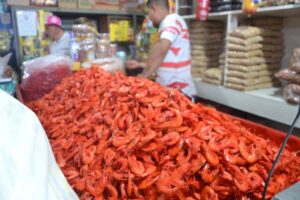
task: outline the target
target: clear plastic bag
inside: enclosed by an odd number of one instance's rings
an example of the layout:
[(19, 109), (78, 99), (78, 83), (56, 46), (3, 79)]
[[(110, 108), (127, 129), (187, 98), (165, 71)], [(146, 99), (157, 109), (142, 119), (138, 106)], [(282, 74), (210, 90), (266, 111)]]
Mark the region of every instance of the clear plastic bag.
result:
[(103, 59), (98, 59), (88, 62), (83, 63), (82, 66), (83, 68), (98, 67), (99, 67), (106, 71), (113, 73), (117, 71), (120, 71), (125, 72), (125, 69), (123, 64), (121, 60), (117, 58), (101, 58)]
[(294, 65), (298, 65), (296, 64), (300, 65), (300, 48), (295, 48), (297, 49), (294, 49), (291, 55), (289, 60), (289, 64), (290, 68)]
[(26, 102), (36, 100), (40, 98), (46, 94), (52, 91), (56, 85), (60, 83), (63, 79), (71, 74), (71, 68), (73, 64), (72, 60), (68, 57), (55, 55), (50, 55), (27, 61), (23, 63), (24, 68), (24, 72), (21, 85), (21, 89), (23, 97)]
[(281, 70), (275, 74), (275, 77), (281, 80), (288, 81), (289, 83), (293, 83), (300, 84), (300, 75), (296, 73), (296, 72), (289, 69), (284, 69), (282, 70)]
[(300, 102), (300, 85), (294, 84), (290, 84), (286, 86), (283, 91), (283, 96), (286, 101), (293, 104), (299, 104)]

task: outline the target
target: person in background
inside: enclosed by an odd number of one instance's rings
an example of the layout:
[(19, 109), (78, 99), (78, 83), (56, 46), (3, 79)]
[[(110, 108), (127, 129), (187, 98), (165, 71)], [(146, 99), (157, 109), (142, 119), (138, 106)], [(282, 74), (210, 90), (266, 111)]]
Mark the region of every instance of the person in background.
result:
[(159, 32), (160, 36), (158, 41), (153, 48), (148, 59), (145, 63), (132, 60), (126, 62), (128, 69), (143, 68), (143, 72), (139, 76), (149, 78), (156, 72), (156, 81), (164, 86), (181, 90), (186, 94), (191, 97), (196, 95), (196, 91), (191, 74), (191, 55), (189, 35), (187, 25), (182, 17), (177, 14), (170, 14), (168, 2), (167, 0), (148, 0), (147, 5), (149, 18), (153, 23), (154, 26), (159, 27)]
[(60, 18), (56, 16), (52, 15), (47, 18), (46, 29), (46, 35), (52, 42), (50, 45), (50, 54), (54, 54), (61, 55), (70, 56), (70, 37), (69, 33), (65, 32), (62, 27), (62, 23)]

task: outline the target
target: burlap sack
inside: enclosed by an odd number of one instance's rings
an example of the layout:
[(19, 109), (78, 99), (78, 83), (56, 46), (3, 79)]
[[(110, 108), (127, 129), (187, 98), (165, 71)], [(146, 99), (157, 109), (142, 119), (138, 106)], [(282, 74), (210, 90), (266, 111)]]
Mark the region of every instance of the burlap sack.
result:
[(276, 59), (277, 57), (278, 59), (283, 57), (283, 52), (279, 51), (280, 52), (270, 52), (259, 50), (255, 50), (253, 51), (246, 52), (236, 51), (229, 51), (228, 53), (228, 57), (231, 58), (239, 58), (248, 59), (254, 57), (272, 58)]
[(203, 57), (193, 57), (192, 59), (192, 63), (199, 66), (202, 66), (215, 67), (219, 65), (218, 60), (214, 59), (206, 59)]
[(250, 66), (262, 64), (273, 64), (280, 63), (281, 59), (282, 58), (269, 58), (257, 57), (253, 57), (248, 59), (236, 58), (238, 59), (231, 58), (227, 59), (228, 64), (237, 65)]
[(257, 27), (249, 26), (242, 26), (240, 27), (239, 27), (232, 32), (228, 34), (230, 35), (228, 36), (236, 37), (244, 39), (247, 39), (253, 37), (262, 35), (263, 31), (263, 29)]
[(249, 66), (239, 65), (231, 65), (231, 64), (226, 67), (230, 70), (245, 72), (257, 71), (266, 70), (276, 70), (280, 69), (281, 66), (277, 64), (273, 65), (274, 64), (265, 64)]
[(221, 51), (220, 48), (221, 50), (223, 45), (222, 44), (218, 45), (202, 45), (191, 43), (192, 48), (191, 46), (192, 51), (197, 51), (195, 50), (204, 51), (211, 51), (209, 50), (213, 51), (218, 50), (216, 51)]
[(273, 44), (264, 44), (262, 48), (263, 51), (266, 52), (283, 52), (284, 47), (283, 44), (271, 45)]
[(244, 39), (236, 37), (228, 36), (227, 38), (227, 42), (234, 44), (240, 45), (243, 46), (249, 46), (264, 41), (264, 38), (261, 36), (255, 36), (250, 38)]
[(228, 57), (231, 58), (244, 58), (246, 59), (254, 57), (262, 57), (264, 53), (262, 50), (255, 50), (246, 52), (236, 51), (230, 51), (232, 50), (228, 51)]
[(190, 35), (190, 39), (192, 40), (196, 40), (198, 39), (203, 40), (207, 39), (205, 40), (211, 40), (211, 42), (220, 41), (224, 39), (224, 35), (223, 34), (215, 33), (211, 33), (206, 35), (202, 34), (197, 33), (199, 34), (194, 34)]
[(215, 58), (214, 58), (207, 56), (193, 56), (192, 59), (194, 62), (199, 62), (210, 63), (215, 62)]
[(264, 37), (262, 42), (260, 43), (264, 44), (277, 45), (282, 45), (284, 41), (282, 37), (275, 37), (277, 38), (273, 37)]
[(283, 36), (282, 30), (271, 30), (267, 28), (261, 28), (262, 32), (261, 35), (264, 37), (280, 38), (284, 37)]
[(202, 35), (217, 34), (215, 33), (220, 34), (224, 34), (225, 30), (224, 27), (218, 28), (210, 28), (202, 27), (200, 28), (191, 28), (189, 29), (190, 35)]
[(242, 45), (240, 45), (232, 43), (229, 42), (227, 45), (228, 50), (237, 51), (241, 51), (245, 52), (261, 49), (263, 48), (263, 45), (258, 43), (246, 46)]
[(256, 26), (263, 26), (278, 25), (283, 25), (283, 18), (275, 17), (265, 17), (261, 18), (258, 18), (253, 20), (253, 24)]
[(223, 79), (222, 78), (222, 70), (219, 68), (210, 68), (212, 69), (208, 69), (204, 71), (204, 76), (207, 78), (219, 80)]
[(265, 25), (257, 26), (257, 27), (273, 31), (280, 32), (282, 31), (283, 27), (283, 25), (281, 24), (277, 24), (279, 25)]
[(220, 52), (221, 51), (215, 50), (209, 50), (205, 51), (201, 50), (192, 50), (192, 54), (193, 58), (195, 56), (202, 56), (206, 57), (205, 56), (209, 57), (213, 57), (214, 59), (219, 56)]
[(271, 83), (265, 83), (259, 84), (252, 86), (244, 86), (237, 84), (227, 83), (226, 82), (225, 87), (238, 90), (244, 91), (248, 91), (260, 89), (273, 87), (273, 86), (277, 84), (275, 83), (269, 82)]
[(222, 28), (224, 27), (224, 23), (219, 21), (213, 21), (201, 22), (201, 23), (198, 21), (191, 21), (189, 24), (190, 29), (205, 28), (215, 29)]
[(197, 38), (197, 37), (195, 38), (191, 37), (190, 40), (191, 38), (191, 43), (195, 45), (219, 45), (217, 44), (222, 45), (223, 41), (223, 37), (217, 38)]
[(203, 76), (202, 79), (202, 81), (207, 83), (217, 85), (221, 85), (222, 83), (222, 81), (220, 80), (213, 79)]
[(245, 79), (244, 78), (228, 77), (226, 79), (226, 83), (230, 83), (237, 84), (245, 86), (252, 86), (265, 83), (269, 83), (273, 81), (274, 78), (269, 76), (264, 76), (260, 77), (253, 78), (247, 79), (249, 78)]
[(274, 73), (275, 75), (276, 70), (263, 70), (253, 71), (243, 72), (229, 69), (228, 71), (227, 69), (226, 76), (228, 77), (232, 77), (246, 79), (253, 79), (253, 78), (266, 76), (273, 77)]
[(235, 51), (247, 52), (257, 50), (262, 50), (264, 52), (283, 52), (283, 44), (276, 45), (268, 44), (264, 44), (264, 45), (259, 43), (248, 46), (239, 45), (230, 43), (228, 43), (227, 46), (228, 50)]

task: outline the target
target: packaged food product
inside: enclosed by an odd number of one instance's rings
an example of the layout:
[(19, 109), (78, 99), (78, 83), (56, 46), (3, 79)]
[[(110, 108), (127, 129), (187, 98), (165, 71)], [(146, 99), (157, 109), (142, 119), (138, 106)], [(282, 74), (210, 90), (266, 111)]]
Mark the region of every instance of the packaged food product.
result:
[(205, 71), (204, 72), (204, 76), (211, 79), (221, 80), (222, 78), (222, 72), (220, 68), (213, 68), (209, 69)]
[(62, 81), (62, 79), (70, 75), (71, 75), (71, 68), (73, 63), (71, 59), (67, 57), (55, 55), (51, 55), (47, 56), (41, 57), (33, 60), (23, 62), (24, 68), (24, 74), (22, 79), (21, 88), (23, 95), (24, 101), (32, 101), (38, 99), (48, 93), (52, 91), (56, 85)]
[(36, 6), (44, 6), (45, 4), (45, 0), (31, 0), (30, 3), (31, 5)]
[(238, 71), (244, 72), (248, 72), (264, 70), (276, 70), (280, 69), (280, 65), (276, 64), (264, 64), (248, 66), (243, 65), (239, 65), (229, 64), (227, 67), (228, 69)]
[(239, 84), (245, 86), (249, 86), (261, 84), (268, 83), (272, 82), (274, 78), (269, 76), (260, 76), (262, 77), (250, 78), (245, 78), (229, 77), (226, 78), (226, 83), (230, 83)]
[(298, 64), (300, 64), (300, 48), (295, 48), (297, 49), (294, 49), (290, 57), (289, 61), (289, 65), (290, 67), (295, 66)]
[(294, 64), (291, 66), (290, 67), (291, 70), (297, 72), (295, 73), (299, 73), (300, 75), (300, 63), (295, 63), (297, 64)]
[(244, 86), (239, 84), (231, 83), (227, 83), (226, 82), (225, 87), (234, 89), (244, 91), (248, 91), (260, 89), (273, 87), (273, 86), (277, 84), (275, 83), (264, 83), (251, 86)]
[(283, 96), (286, 101), (292, 104), (299, 104), (300, 102), (300, 85), (294, 84), (290, 84), (285, 87), (284, 86), (283, 92)]
[(250, 70), (246, 72), (240, 71), (229, 69), (228, 69), (226, 73), (227, 77), (233, 77), (245, 79), (252, 79), (260, 77), (267, 76), (272, 77), (276, 71), (276, 70), (273, 69), (269, 70), (264, 70), (250, 71)]
[(248, 15), (252, 15), (255, 14), (258, 7), (258, 1), (254, 0), (243, 0), (243, 6), (242, 4), (243, 12)]
[(245, 39), (230, 36), (226, 38), (228, 39), (226, 40), (230, 43), (231, 43), (239, 45), (248, 46), (264, 41), (264, 38), (261, 36), (256, 36)]
[(262, 35), (263, 31), (263, 29), (257, 27), (251, 26), (243, 26), (239, 27), (232, 32), (228, 34), (231, 36), (236, 37), (237, 37), (245, 39), (252, 37), (253, 37), (257, 36)]
[(229, 64), (236, 65), (250, 66), (262, 64), (275, 64), (280, 62), (281, 58), (271, 58), (257, 57), (254, 57), (246, 59), (238, 58), (230, 58), (227, 60)]
[(288, 81), (289, 83), (293, 83), (300, 84), (300, 74), (297, 74), (296, 72), (289, 69), (285, 69), (281, 70), (275, 74), (276, 78), (280, 79), (281, 80)]

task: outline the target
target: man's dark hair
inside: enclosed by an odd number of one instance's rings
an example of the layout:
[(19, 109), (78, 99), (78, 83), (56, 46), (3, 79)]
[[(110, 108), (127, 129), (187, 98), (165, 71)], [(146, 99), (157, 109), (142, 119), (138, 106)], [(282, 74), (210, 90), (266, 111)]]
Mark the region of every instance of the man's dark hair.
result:
[(146, 5), (148, 6), (146, 7), (149, 7), (153, 5), (154, 4), (160, 5), (161, 6), (167, 9), (168, 11), (169, 9), (169, 5), (168, 0), (148, 0)]

